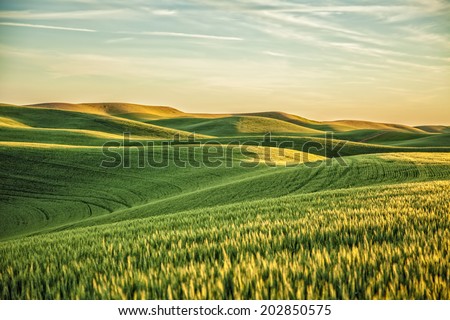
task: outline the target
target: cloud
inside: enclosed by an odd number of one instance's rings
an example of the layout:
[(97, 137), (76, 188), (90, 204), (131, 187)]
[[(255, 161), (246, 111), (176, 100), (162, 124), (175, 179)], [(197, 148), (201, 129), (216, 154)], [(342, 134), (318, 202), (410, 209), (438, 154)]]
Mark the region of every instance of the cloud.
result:
[(4, 22), (0, 22), (0, 25), (18, 27), (25, 27), (43, 29), (48, 29), (61, 30), (68, 31), (89, 32), (95, 32), (97, 31), (92, 29), (78, 28), (67, 27), (55, 26), (44, 25), (34, 24), (16, 23)]
[(374, 4), (354, 5), (356, 4), (342, 5), (324, 4), (319, 1), (315, 1), (314, 4), (308, 4), (296, 3), (292, 1), (268, 0), (249, 0), (244, 3), (234, 0), (227, 1), (226, 4), (216, 3), (220, 1), (200, 0), (213, 6), (242, 11), (249, 13), (256, 13), (264, 11), (268, 11), (274, 13), (289, 13), (308, 14), (312, 16), (324, 17), (328, 18), (333, 15), (350, 14), (371, 16), (389, 23), (398, 22), (426, 16), (433, 16), (446, 14), (450, 9), (450, 3), (445, 0), (423, 0), (393, 1), (389, 4), (384, 5)]
[(264, 54), (276, 57), (282, 57), (286, 58), (290, 56), (283, 53), (276, 52), (270, 51), (264, 51), (263, 54)]
[(447, 2), (449, 1), (441, 0), (413, 0), (413, 4), (414, 3), (424, 8), (428, 11), (435, 12), (450, 9), (450, 3)]
[(405, 27), (401, 29), (403, 30), (409, 34), (408, 39), (417, 42), (417, 41), (432, 44), (439, 44), (443, 45), (447, 47), (450, 47), (450, 38), (446, 36), (429, 31), (424, 28), (419, 28), (415, 26), (413, 27)]
[[(300, 30), (279, 24), (262, 21), (247, 26), (281, 39), (292, 40), (305, 44), (319, 48), (322, 52), (326, 52), (327, 60), (337, 56), (337, 50), (342, 54), (348, 53), (352, 54), (352, 58), (349, 60), (347, 55), (347, 61), (355, 62), (356, 56), (361, 56), (363, 62), (367, 62), (367, 58), (373, 61), (378, 61), (379, 65), (376, 63), (372, 64), (371, 67), (377, 66), (381, 67), (385, 65), (393, 65), (405, 67), (409, 66), (410, 68), (419, 69), (436, 72), (435, 66), (430, 66), (425, 62), (422, 64), (407, 63), (401, 64), (400, 59), (423, 59), (423, 56), (416, 56), (408, 52), (401, 51), (394, 48), (385, 48), (375, 47), (366, 43), (351, 41), (330, 41), (314, 33), (304, 33), (304, 30)], [(263, 53), (275, 56), (278, 52), (267, 51)], [(350, 39), (358, 39), (358, 36), (348, 35)], [(344, 59), (343, 63), (348, 63)], [(325, 55), (321, 55), (322, 59)]]
[(130, 37), (125, 37), (123, 38), (118, 38), (106, 40), (105, 43), (109, 44), (118, 43), (134, 40), (134, 38)]
[(386, 59), (385, 62), (393, 65), (397, 65), (401, 67), (406, 67), (409, 71), (411, 68), (415, 69), (430, 72), (443, 72), (441, 71), (448, 72), (449, 67), (445, 66), (425, 65), (417, 63), (400, 60), (392, 59)]
[(126, 16), (126, 11), (121, 9), (115, 9), (111, 10), (87, 10), (79, 11), (57, 12), (45, 12), (23, 11), (0, 11), (0, 18), (13, 19), (19, 19), (42, 20), (55, 20), (78, 19), (85, 19), (102, 17), (103, 16), (109, 18), (118, 17), (122, 18)]
[(143, 35), (172, 37), (193, 38), (206, 39), (215, 40), (236, 41), (241, 41), (245, 39), (239, 37), (223, 36), (212, 35), (200, 34), (185, 33), (173, 32), (160, 32), (154, 31), (156, 32), (143, 32), (137, 33), (127, 32), (123, 32), (121, 33), (134, 34)]
[(380, 49), (371, 47), (363, 46), (359, 43), (347, 42), (324, 42), (323, 45), (338, 48), (349, 52), (371, 56), (379, 57), (390, 56), (403, 56), (406, 54), (390, 50)]
[(159, 16), (173, 16), (177, 15), (177, 11), (173, 10), (160, 9), (158, 10), (154, 10), (153, 9), (152, 14)]
[(361, 33), (351, 29), (345, 28), (328, 23), (322, 20), (301, 16), (296, 16), (280, 12), (267, 11), (263, 11), (262, 14), (265, 17), (275, 20), (279, 22), (286, 22), (295, 25), (313, 28), (318, 29), (346, 34), (355, 35), (362, 35)]
[(371, 5), (365, 5), (361, 6), (357, 5), (326, 6), (325, 6), (299, 5), (291, 8), (276, 10), (284, 12), (309, 13), (315, 13), (334, 14), (355, 13), (360, 14), (377, 15), (390, 13), (397, 12), (403, 12), (409, 8), (408, 6), (388, 5), (389, 6)]

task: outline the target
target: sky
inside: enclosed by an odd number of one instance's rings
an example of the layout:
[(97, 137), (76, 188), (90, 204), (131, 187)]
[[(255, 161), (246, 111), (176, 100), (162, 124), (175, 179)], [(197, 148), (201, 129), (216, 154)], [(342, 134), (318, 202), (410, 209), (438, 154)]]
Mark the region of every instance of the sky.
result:
[(379, 1), (357, 0), (326, 1), (262, 0), (195, 0), (189, 1), (101, 0), (13, 1), (0, 0), (0, 103), (27, 104), (45, 102), (124, 102), (172, 106), (187, 112), (226, 113), (230, 112), (283, 111), (318, 120), (358, 119), (409, 124), (450, 124), (450, 0), (401, 0)]

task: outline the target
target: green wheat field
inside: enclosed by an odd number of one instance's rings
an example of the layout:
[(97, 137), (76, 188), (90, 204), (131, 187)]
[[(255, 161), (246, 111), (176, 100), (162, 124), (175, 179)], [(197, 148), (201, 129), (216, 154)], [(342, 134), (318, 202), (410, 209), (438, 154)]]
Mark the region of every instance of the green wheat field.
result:
[[(411, 126), (358, 121), (315, 121), (277, 111), (246, 114), (189, 114), (173, 108), (116, 103), (88, 104), (50, 103), (30, 106), (0, 104), (0, 299), (450, 299), (450, 126)], [(213, 149), (226, 149), (217, 165), (178, 166), (173, 159), (204, 159), (205, 150), (192, 147), (188, 139), (193, 137)], [(109, 141), (122, 141), (124, 131), (130, 133), (131, 141), (114, 149), (129, 166), (100, 166), (105, 159), (101, 146)], [(158, 168), (140, 164), (140, 154), (168, 160), (169, 166)], [(290, 142), (289, 147), (258, 145), (269, 131), (274, 142)], [(176, 133), (186, 143), (165, 146), (161, 142), (171, 140)], [(136, 146), (147, 141), (155, 141), (155, 148)], [(307, 143), (320, 144), (323, 148), (304, 148)], [(333, 132), (333, 142), (327, 138), (327, 132)], [(239, 151), (247, 143), (247, 154)]]

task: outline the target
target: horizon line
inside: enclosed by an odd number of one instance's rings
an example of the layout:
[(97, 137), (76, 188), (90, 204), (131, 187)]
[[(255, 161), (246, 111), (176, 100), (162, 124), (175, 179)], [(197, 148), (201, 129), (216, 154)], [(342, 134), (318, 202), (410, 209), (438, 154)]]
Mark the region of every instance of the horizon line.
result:
[[(395, 122), (388, 122), (380, 120), (376, 120), (357, 118), (344, 118), (329, 120), (319, 120), (308, 118), (298, 114), (285, 111), (272, 109), (270, 110), (253, 111), (245, 112), (213, 112), (185, 111), (181, 108), (170, 105), (164, 105), (140, 103), (116, 101), (83, 102), (72, 102), (54, 101), (48, 102), (43, 102), (20, 104), (15, 104), (0, 102), (0, 106), (9, 105), (14, 106), (25, 107), (49, 104), (68, 104), (72, 105), (95, 104), (124, 104), (137, 105), (147, 107), (158, 107), (171, 108), (179, 111), (185, 114), (190, 114), (195, 115), (195, 114), (228, 115), (232, 116), (241, 115), (245, 115), (252, 116), (252, 114), (265, 113), (283, 113), (300, 117), (312, 121), (323, 123), (346, 121), (368, 122), (381, 124), (396, 125), (403, 125), (415, 128), (422, 126), (441, 126), (450, 127), (450, 124), (434, 123), (423, 124), (425, 123), (417, 124), (411, 124)], [(358, 130), (366, 130), (364, 129), (355, 129)], [(69, 109), (68, 112), (72, 112)]]

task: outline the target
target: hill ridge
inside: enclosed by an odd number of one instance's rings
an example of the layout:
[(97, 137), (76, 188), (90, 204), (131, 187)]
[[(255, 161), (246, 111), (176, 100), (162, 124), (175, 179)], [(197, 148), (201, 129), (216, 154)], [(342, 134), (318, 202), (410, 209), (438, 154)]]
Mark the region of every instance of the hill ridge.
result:
[[(312, 129), (320, 131), (331, 131), (338, 132), (362, 129), (378, 129), (408, 132), (433, 133), (450, 132), (450, 126), (440, 125), (421, 125), (413, 126), (395, 123), (381, 122), (366, 120), (349, 120), (343, 119), (328, 121), (321, 121), (309, 119), (298, 115), (280, 111), (268, 111), (236, 113), (195, 113), (185, 112), (179, 109), (169, 106), (152, 105), (120, 102), (89, 102), (77, 103), (55, 102), (45, 102), (41, 103), (21, 105), (22, 107), (43, 108), (99, 114), (120, 115), (121, 118), (127, 118), (134, 117), (133, 120), (150, 120), (174, 118), (223, 118), (233, 116), (252, 116), (276, 119)], [(20, 106), (2, 103), (0, 106)]]

